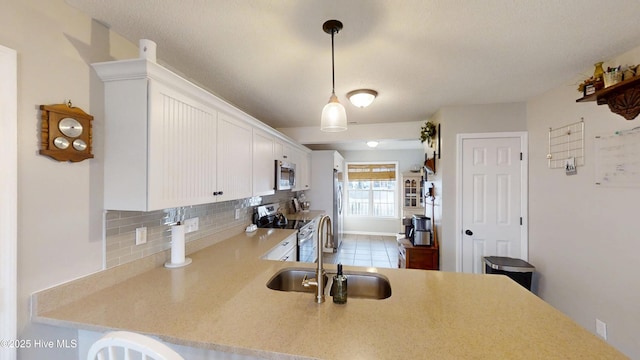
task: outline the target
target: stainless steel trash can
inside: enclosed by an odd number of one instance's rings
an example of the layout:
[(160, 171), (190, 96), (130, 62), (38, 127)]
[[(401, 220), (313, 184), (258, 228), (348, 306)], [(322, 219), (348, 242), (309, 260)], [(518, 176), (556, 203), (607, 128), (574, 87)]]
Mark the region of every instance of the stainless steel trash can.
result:
[(485, 274), (501, 274), (506, 275), (530, 291), (531, 287), (532, 275), (535, 270), (535, 267), (529, 263), (523, 260), (514, 258), (493, 256), (484, 257), (485, 267)]

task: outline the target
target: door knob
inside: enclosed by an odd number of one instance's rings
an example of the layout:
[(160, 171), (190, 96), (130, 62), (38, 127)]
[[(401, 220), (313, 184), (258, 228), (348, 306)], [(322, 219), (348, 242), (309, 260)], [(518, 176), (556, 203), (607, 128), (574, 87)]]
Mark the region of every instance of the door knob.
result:
[(471, 236), (473, 235), (473, 232), (471, 230), (467, 229), (466, 231), (465, 229), (465, 234)]

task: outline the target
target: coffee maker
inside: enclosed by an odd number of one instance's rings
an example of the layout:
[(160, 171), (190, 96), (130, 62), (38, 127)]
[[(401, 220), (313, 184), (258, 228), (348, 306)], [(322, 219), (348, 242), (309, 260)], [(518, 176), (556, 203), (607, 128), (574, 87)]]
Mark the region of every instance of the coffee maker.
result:
[(414, 246), (431, 246), (433, 242), (433, 238), (431, 224), (431, 218), (423, 215), (413, 215), (412, 222), (412, 236), (410, 237), (411, 241)]

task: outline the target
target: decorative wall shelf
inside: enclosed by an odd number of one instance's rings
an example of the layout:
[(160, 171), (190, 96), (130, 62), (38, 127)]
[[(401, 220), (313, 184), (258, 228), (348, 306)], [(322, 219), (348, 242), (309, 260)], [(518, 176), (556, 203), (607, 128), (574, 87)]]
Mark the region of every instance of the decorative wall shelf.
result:
[(588, 95), (576, 100), (576, 102), (585, 102), (596, 101), (598, 105), (602, 105), (607, 104), (612, 112), (624, 117), (626, 120), (634, 120), (640, 113), (640, 76), (636, 76), (630, 79), (625, 80), (606, 88), (599, 90), (592, 94)]

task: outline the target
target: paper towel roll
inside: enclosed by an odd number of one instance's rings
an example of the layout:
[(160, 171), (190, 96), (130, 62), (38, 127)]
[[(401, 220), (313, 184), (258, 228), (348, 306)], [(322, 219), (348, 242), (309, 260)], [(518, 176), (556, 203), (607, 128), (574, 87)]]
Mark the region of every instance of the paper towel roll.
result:
[(156, 62), (156, 42), (146, 39), (139, 39), (139, 58), (146, 59), (151, 62)]
[(171, 243), (171, 264), (181, 264), (185, 262), (185, 225), (175, 225), (171, 227), (172, 238)]

